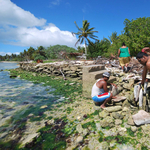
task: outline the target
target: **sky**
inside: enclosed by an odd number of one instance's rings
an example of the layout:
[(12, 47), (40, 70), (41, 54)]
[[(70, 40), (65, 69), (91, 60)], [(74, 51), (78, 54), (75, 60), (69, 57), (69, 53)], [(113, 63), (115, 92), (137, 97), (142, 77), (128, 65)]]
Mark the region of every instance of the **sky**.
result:
[(79, 27), (82, 27), (82, 21), (86, 20), (90, 23), (90, 27), (94, 27), (94, 29), (99, 32), (94, 34), (101, 40), (104, 38), (109, 38), (113, 32), (117, 32), (117, 35), (121, 34), (121, 32), (125, 27), (123, 23), (125, 19), (134, 20), (141, 17), (150, 17), (150, 10), (149, 8), (150, 4), (150, 0), (93, 0), (0, 0), (0, 55), (12, 54), (18, 54), (26, 50), (31, 46), (36, 49), (40, 46), (48, 47), (59, 44), (60, 45), (66, 45), (70, 47), (76, 48), (78, 45), (75, 47), (75, 44), (77, 40), (77, 36), (73, 36), (71, 32), (79, 32), (74, 23), (75, 20)]

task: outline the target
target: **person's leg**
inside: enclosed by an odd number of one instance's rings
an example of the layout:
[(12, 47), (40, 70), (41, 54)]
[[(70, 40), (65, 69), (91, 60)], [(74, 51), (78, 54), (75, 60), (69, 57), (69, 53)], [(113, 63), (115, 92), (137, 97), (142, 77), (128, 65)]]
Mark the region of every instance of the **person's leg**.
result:
[(128, 69), (129, 68), (127, 68), (129, 64), (130, 60), (130, 57), (125, 57), (125, 70), (127, 73)]
[(120, 57), (119, 59), (119, 63), (122, 69), (123, 72), (124, 70), (124, 68), (123, 57)]
[(92, 97), (93, 101), (94, 101), (95, 105), (103, 105), (104, 101), (108, 98), (112, 97), (112, 94), (109, 92), (105, 92), (107, 93), (103, 93), (103, 94)]
[(121, 66), (121, 67), (124, 72), (124, 66)]
[(111, 93), (109, 98), (105, 99), (103, 103), (100, 107), (103, 109), (106, 107), (106, 103), (107, 103), (111, 100), (112, 96), (112, 93)]

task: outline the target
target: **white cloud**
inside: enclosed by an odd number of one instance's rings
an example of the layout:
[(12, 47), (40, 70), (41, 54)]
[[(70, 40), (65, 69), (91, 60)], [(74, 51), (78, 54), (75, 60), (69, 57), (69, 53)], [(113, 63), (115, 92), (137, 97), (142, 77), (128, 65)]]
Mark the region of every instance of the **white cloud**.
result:
[[(5, 53), (7, 52), (0, 52), (1, 57), (2, 56), (5, 56), (6, 54), (11, 55), (12, 53), (11, 52)], [(20, 53), (19, 52), (16, 52), (14, 53), (13, 54), (19, 55)]]
[(60, 0), (55, 0), (50, 3), (54, 5), (59, 5), (60, 4)]
[[(54, 24), (50, 23), (46, 26), (46, 20), (42, 18), (43, 19), (39, 19), (29, 12), (24, 10), (21, 8), (17, 6), (9, 0), (0, 0), (0, 43), (13, 45), (29, 47), (30, 46), (36, 47), (41, 45), (45, 47), (52, 45), (56, 45), (57, 44), (71, 46), (69, 47), (74, 47), (75, 44), (77, 40), (76, 36), (72, 36), (72, 33), (68, 31), (62, 31), (57, 27)], [(59, 0), (58, 1), (55, 2), (59, 2)]]
[(18, 27), (21, 26), (26, 27), (41, 26), (45, 24), (46, 22), (46, 20), (44, 19), (39, 19), (37, 18), (32, 14), (28, 11), (26, 11), (16, 5), (9, 0), (0, 0), (0, 25), (9, 25)]

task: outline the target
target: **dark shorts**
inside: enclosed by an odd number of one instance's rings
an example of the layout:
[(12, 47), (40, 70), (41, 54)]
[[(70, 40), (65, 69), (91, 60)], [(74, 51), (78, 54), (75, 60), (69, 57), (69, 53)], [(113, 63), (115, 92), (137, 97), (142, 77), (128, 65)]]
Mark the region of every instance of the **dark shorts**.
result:
[(108, 92), (104, 93), (103, 94), (92, 97), (92, 99), (96, 102), (102, 102), (106, 99), (110, 97), (111, 94)]

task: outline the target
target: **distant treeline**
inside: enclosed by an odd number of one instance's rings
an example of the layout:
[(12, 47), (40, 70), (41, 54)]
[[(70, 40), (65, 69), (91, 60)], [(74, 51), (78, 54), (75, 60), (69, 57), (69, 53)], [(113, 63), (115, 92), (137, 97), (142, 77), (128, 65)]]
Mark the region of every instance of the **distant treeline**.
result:
[(37, 61), (38, 59), (40, 60), (53, 59), (64, 58), (64, 55), (66, 55), (70, 53), (74, 53), (78, 51), (77, 50), (73, 48), (69, 47), (65, 45), (54, 45), (56, 46), (51, 46), (46, 48), (42, 46), (37, 47), (37, 49), (35, 49), (32, 47), (28, 48), (30, 49), (25, 50), (18, 55), (14, 54), (8, 55), (7, 53), (5, 56), (1, 56), (0, 54), (0, 60), (3, 61), (24, 61), (33, 60)]
[[(131, 56), (136, 56), (137, 53), (144, 47), (149, 47), (150, 45), (150, 17), (144, 17), (142, 18), (138, 18), (135, 20), (132, 19), (131, 21), (127, 19), (125, 19), (124, 24), (125, 26), (123, 30), (120, 35), (117, 35), (117, 32), (113, 32), (108, 38), (108, 39), (104, 37), (103, 39), (87, 46), (87, 54), (88, 54), (87, 58), (96, 58), (97, 56), (110, 57), (111, 55), (112, 54), (116, 56), (119, 48), (122, 44), (124, 41), (127, 47), (128, 46), (129, 47), (131, 52)], [(53, 59), (62, 58), (64, 52), (65, 54), (74, 53), (85, 53), (85, 51), (84, 47), (78, 47), (77, 50), (73, 48), (63, 45), (54, 45), (56, 46), (51, 46), (46, 48), (42, 46), (41, 46), (36, 49), (35, 50), (32, 46), (27, 50), (25, 50), (18, 55), (15, 54), (2, 56), (0, 54), (0, 61), (6, 61), (4, 60), (11, 61), (17, 61), (32, 60), (43, 59), (41, 60), (49, 59)]]

